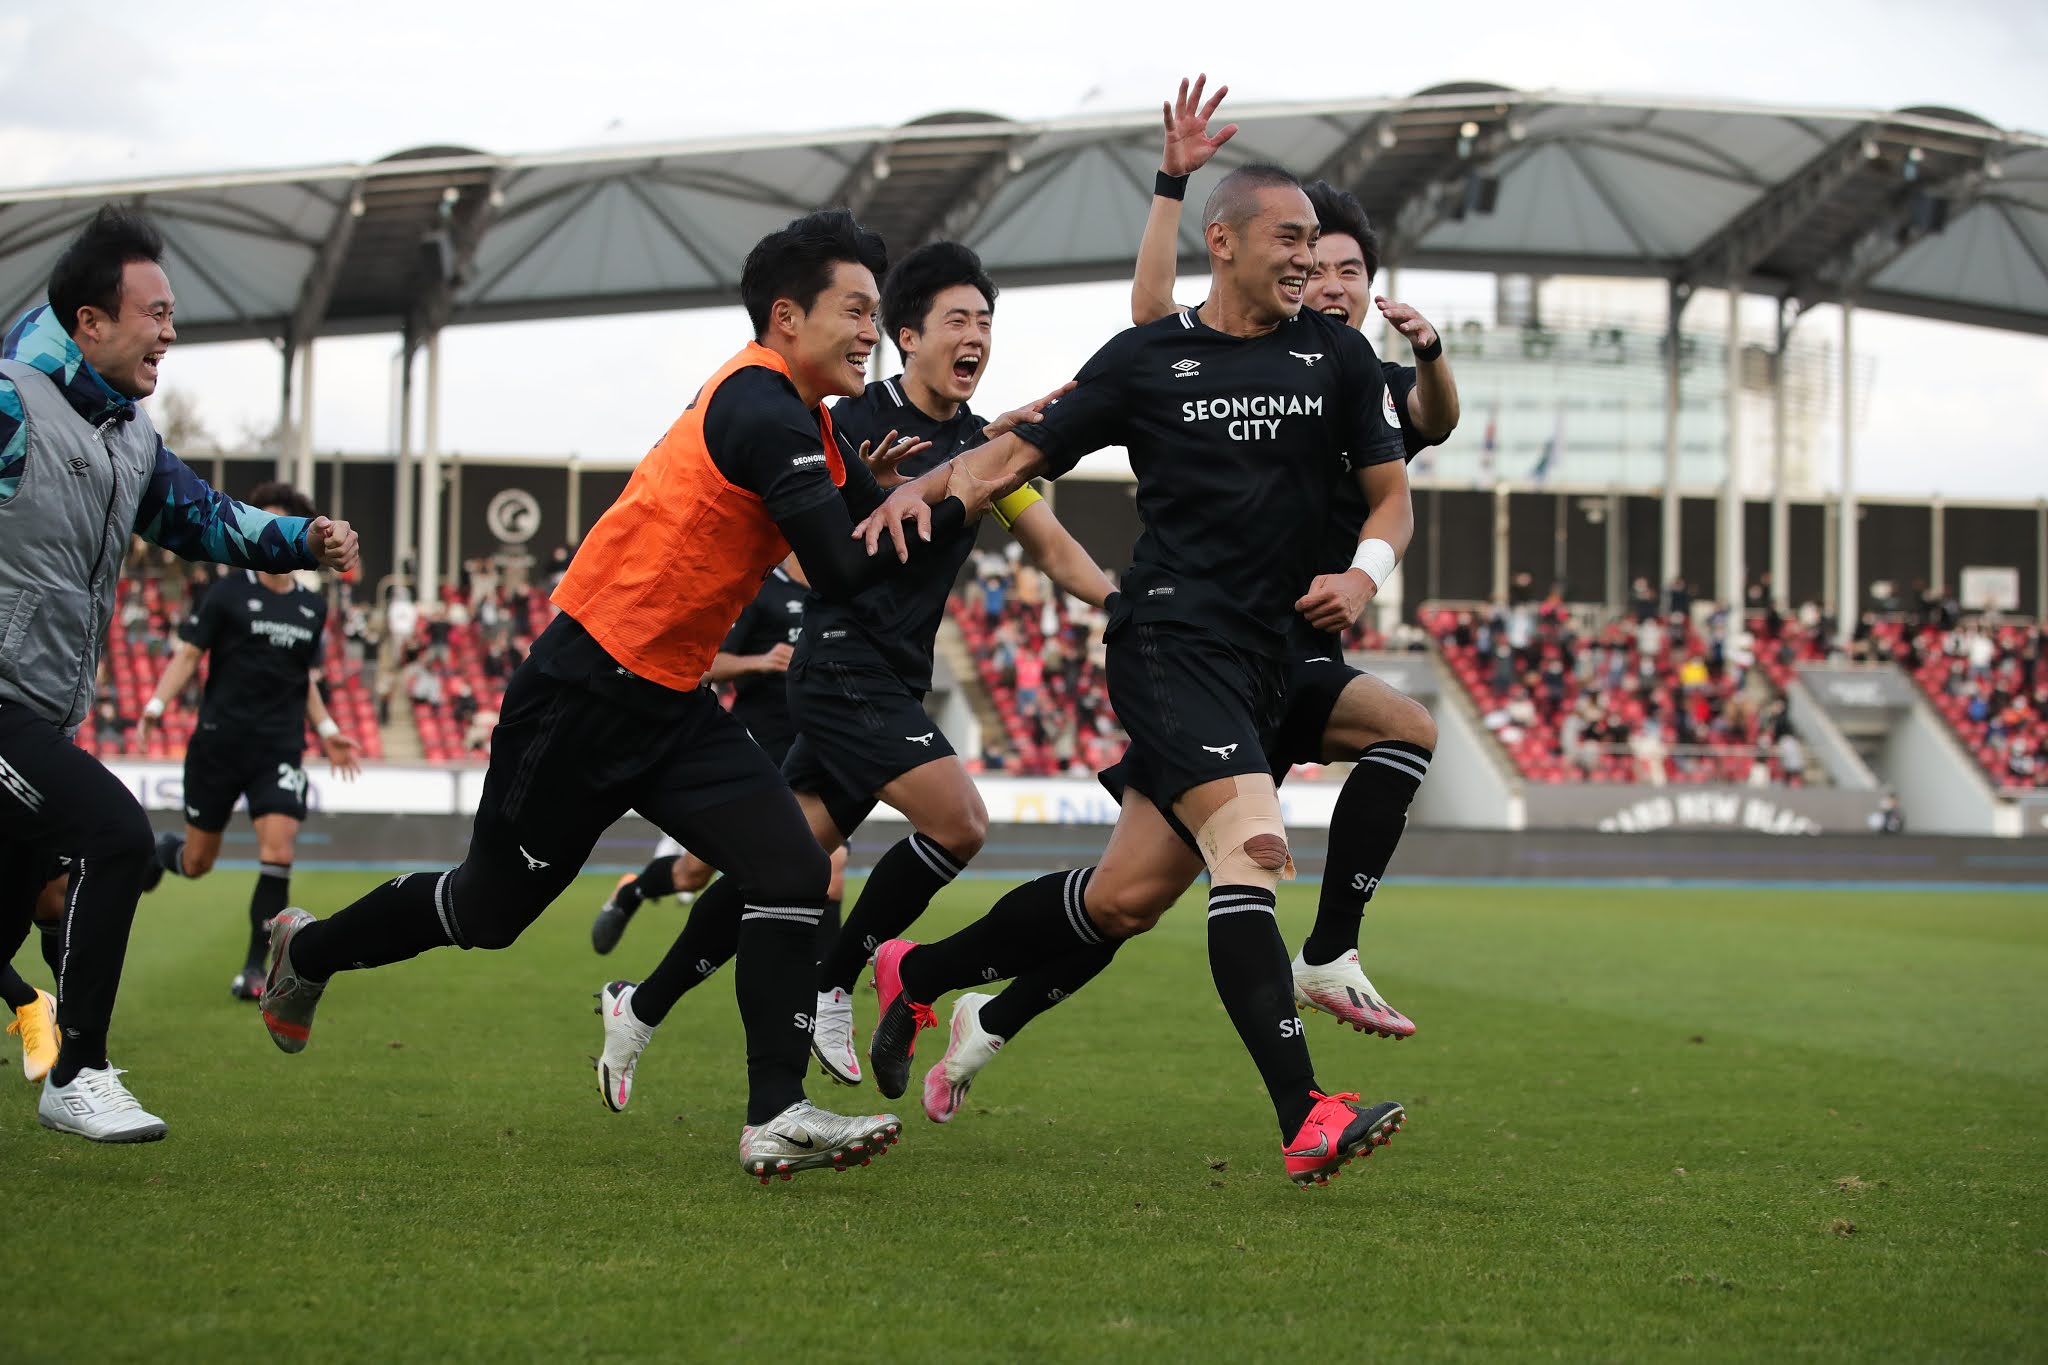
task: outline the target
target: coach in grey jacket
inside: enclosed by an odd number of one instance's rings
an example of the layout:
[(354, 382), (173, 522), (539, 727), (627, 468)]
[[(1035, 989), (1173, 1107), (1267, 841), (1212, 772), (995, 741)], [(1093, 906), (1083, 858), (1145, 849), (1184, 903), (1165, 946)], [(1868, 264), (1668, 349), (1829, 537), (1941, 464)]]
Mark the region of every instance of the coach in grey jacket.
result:
[(160, 361), (176, 336), (161, 235), (141, 217), (109, 205), (70, 243), (51, 274), (48, 304), (22, 317), (0, 343), (0, 964), (9, 961), (27, 933), (31, 906), (53, 852), (73, 858), (58, 979), (59, 1057), (45, 1081), (38, 1116), (44, 1126), (101, 1141), (143, 1141), (163, 1137), (166, 1125), (133, 1099), (106, 1058), (107, 1032), (152, 836), (136, 796), (70, 739), (91, 710), (98, 664), (131, 531), (182, 556), (275, 573), (313, 567), (353, 568), (357, 537), (345, 522), (273, 516), (217, 493), (165, 448), (138, 402), (155, 391)]

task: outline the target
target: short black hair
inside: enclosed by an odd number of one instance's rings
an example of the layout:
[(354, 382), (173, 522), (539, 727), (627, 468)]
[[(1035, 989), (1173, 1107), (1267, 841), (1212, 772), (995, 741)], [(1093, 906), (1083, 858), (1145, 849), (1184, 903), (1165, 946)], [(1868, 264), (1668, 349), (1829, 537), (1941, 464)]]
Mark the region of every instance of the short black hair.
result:
[(901, 355), (900, 333), (905, 327), (921, 334), (936, 295), (957, 285), (970, 285), (981, 292), (992, 311), (999, 291), (975, 252), (961, 243), (937, 240), (914, 249), (890, 269), (882, 285), (881, 310), (886, 333)]
[(861, 226), (846, 208), (814, 211), (763, 238), (749, 253), (742, 270), (740, 292), (757, 340), (767, 333), (774, 301), (786, 297), (808, 311), (831, 282), (834, 266), (841, 262), (864, 264), (879, 281), (888, 270), (887, 248), (880, 236)]
[(1368, 277), (1376, 277), (1381, 263), (1380, 237), (1356, 196), (1321, 179), (1304, 185), (1304, 189), (1317, 216), (1320, 231), (1323, 235), (1342, 233), (1352, 236), (1359, 243)]
[(266, 481), (253, 488), (245, 501), (247, 505), (255, 508), (282, 507), (287, 515), (311, 520), (318, 514), (312, 500), (290, 483), (282, 481)]
[(92, 305), (111, 315), (118, 314), (125, 265), (141, 260), (160, 264), (166, 247), (161, 233), (139, 212), (113, 203), (103, 205), (83, 230), (68, 244), (53, 268), (47, 289), (50, 306), (68, 333), (76, 334), (79, 310)]
[(1204, 228), (1219, 221), (1233, 228), (1239, 228), (1257, 212), (1257, 193), (1264, 189), (1282, 186), (1303, 187), (1299, 177), (1282, 167), (1268, 163), (1250, 163), (1230, 170), (1213, 189), (1206, 202), (1204, 212)]

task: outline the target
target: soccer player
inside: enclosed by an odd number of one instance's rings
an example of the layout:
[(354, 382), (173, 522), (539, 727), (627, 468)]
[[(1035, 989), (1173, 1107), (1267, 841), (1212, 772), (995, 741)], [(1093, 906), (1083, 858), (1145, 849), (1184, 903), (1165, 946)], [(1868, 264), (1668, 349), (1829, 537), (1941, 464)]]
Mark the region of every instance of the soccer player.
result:
[[(920, 564), (846, 601), (815, 603), (788, 670), (788, 695), (799, 733), (782, 768), (822, 846), (837, 851), (882, 800), (904, 815), (914, 830), (881, 856), (819, 968), (812, 1049), (834, 1081), (853, 1086), (863, 1079), (853, 1024), (852, 987), (876, 947), (906, 930), (981, 849), (988, 817), (969, 773), (923, 705), (932, 681), (935, 642), (950, 591), (976, 540), (972, 527), (934, 541)], [(1036, 416), (1045, 400), (987, 423), (968, 407), (990, 357), (996, 287), (974, 252), (956, 242), (935, 242), (913, 250), (890, 270), (883, 287), (882, 322), (903, 359), (903, 371), (834, 406), (832, 419), (843, 447), (916, 443), (897, 469), (913, 477)], [(598, 1071), (607, 1104), (623, 1109), (640, 1053), (677, 1000), (731, 956), (735, 910), (752, 891), (731, 878), (700, 896), (675, 947), (643, 983), (611, 982), (603, 991), (606, 1044)], [(1113, 589), (1108, 579), (1037, 494), (1023, 487), (996, 504), (995, 513), (1057, 586), (1099, 607)]]
[[(854, 518), (878, 503), (881, 491), (863, 462), (842, 460), (824, 398), (863, 390), (886, 256), (882, 241), (840, 210), (808, 214), (758, 242), (743, 265), (740, 291), (756, 336), (706, 382), (593, 528), (552, 597), (561, 610), (509, 681), (467, 857), (450, 872), (397, 877), (325, 921), (293, 907), (273, 921), (269, 974), (259, 1008), (278, 1048), (293, 1054), (306, 1047), (317, 1003), (334, 973), (385, 966), (442, 947), (505, 949), (572, 882), (604, 829), (632, 808), (750, 889), (739, 921), (737, 994), (746, 1034), (749, 1093), (738, 1153), (743, 1170), (761, 1180), (815, 1167), (863, 1164), (900, 1135), (894, 1115), (843, 1117), (805, 1100), (816, 929), (824, 910), (830, 865), (773, 762), (699, 682), (719, 644), (766, 574), (793, 549), (821, 598), (840, 601), (898, 566), (895, 556), (864, 557), (850, 533)], [(931, 533), (941, 540), (966, 520), (960, 499), (939, 499)]]
[(100, 654), (131, 532), (188, 558), (275, 573), (314, 567), (352, 568), (358, 558), (355, 534), (344, 522), (276, 516), (218, 494), (166, 448), (138, 403), (155, 391), (161, 361), (176, 337), (162, 238), (145, 219), (110, 204), (61, 253), (48, 285), (48, 301), (13, 324), (0, 344), (0, 622), (0, 848), (62, 851), (73, 859), (58, 975), (59, 1055), (44, 1080), (37, 1116), (46, 1127), (100, 1141), (145, 1141), (165, 1136), (166, 1124), (142, 1108), (107, 1061), (107, 1037), (133, 916), (152, 849), (151, 825), (132, 792), (70, 738), (92, 710)]
[[(1399, 436), (1383, 420), (1384, 375), (1361, 333), (1303, 304), (1317, 233), (1315, 213), (1295, 176), (1275, 166), (1242, 166), (1223, 177), (1204, 209), (1212, 288), (1204, 305), (1119, 334), (1082, 368), (1076, 388), (1033, 424), (955, 459), (947, 469), (897, 489), (862, 529), (870, 547), (885, 534), (899, 546), (941, 497), (980, 503), (1035, 473), (1061, 475), (1089, 451), (1117, 443), (1129, 448), (1143, 532), (1110, 613), (1107, 675), (1114, 709), (1131, 733), (1121, 814), (1099, 866), (1043, 877), (1008, 893), (978, 922), (937, 944), (884, 943), (875, 957), (881, 1013), (868, 1054), (883, 1095), (903, 1093), (916, 1029), (934, 1021), (929, 1003), (952, 988), (1035, 972), (1043, 986), (1069, 994), (1102, 970), (1123, 940), (1147, 930), (1206, 866), (1210, 874), (1208, 932), (1213, 982), (1273, 1101), (1290, 1178), (1322, 1184), (1354, 1157), (1390, 1139), (1404, 1117), (1398, 1102), (1361, 1107), (1355, 1094), (1326, 1094), (1317, 1081), (1293, 997), (1290, 964), (1273, 915), (1277, 884), (1293, 871), (1268, 758), (1283, 711), (1288, 632), (1298, 611), (1320, 630), (1341, 630), (1357, 619), (1404, 549), (1414, 526)], [(1369, 510), (1348, 569), (1319, 575), (1316, 537), (1339, 475), (1359, 480)]]
[[(1408, 808), (1431, 764), (1437, 730), (1426, 708), (1381, 681), (1344, 663), (1341, 634), (1317, 630), (1297, 613), (1290, 632), (1286, 710), (1273, 759), (1276, 782), (1297, 763), (1354, 762), (1333, 810), (1315, 924), (1292, 964), (1297, 1004), (1390, 1038), (1412, 1035), (1414, 1023), (1386, 1003), (1359, 965), (1358, 939), (1364, 906), (1379, 885), (1405, 827)], [(1143, 237), (1133, 289), (1133, 322), (1141, 325), (1172, 312), (1174, 253), (1186, 180), (1228, 140), (1234, 125), (1211, 137), (1207, 128), (1228, 87), (1204, 102), (1201, 76), (1168, 107), (1162, 168)], [(1379, 265), (1379, 241), (1356, 197), (1318, 180), (1304, 187), (1318, 218), (1319, 234), (1304, 305), (1354, 328), (1363, 328), (1372, 312), (1371, 284)], [(1458, 423), (1458, 394), (1440, 339), (1427, 320), (1407, 306), (1379, 297), (1377, 307), (1412, 344), (1415, 366), (1380, 362), (1387, 388), (1386, 418), (1401, 434), (1407, 459), (1447, 438)], [(1340, 481), (1321, 529), (1324, 541), (1318, 572), (1339, 572), (1349, 563), (1368, 512), (1354, 482)]]
[[(160, 834), (156, 842), (154, 876), (144, 876), (147, 887), (163, 874), (197, 879), (213, 868), (233, 806), (245, 795), (258, 843), (259, 872), (249, 902), (250, 929), (243, 966), (230, 983), (234, 998), (254, 1001), (263, 987), (269, 921), (286, 908), (297, 833), (306, 816), (305, 730), (311, 719), (334, 774), (350, 781), (360, 772), (357, 743), (330, 717), (318, 690), (318, 666), (328, 601), (290, 575), (252, 572), (217, 582), (180, 630), (181, 642), (144, 707), (138, 734), (144, 736), (181, 694), (205, 655), (211, 659), (196, 728), (182, 768), (186, 831)], [(311, 517), (311, 499), (283, 482), (266, 482), (252, 490), (248, 503), (280, 516)]]
[[(801, 639), (810, 592), (800, 564), (792, 554), (765, 579), (759, 592), (732, 627), (706, 671), (706, 680), (733, 686), (732, 714), (780, 768), (796, 736), (795, 724), (790, 715), (785, 677), (797, 641)], [(674, 893), (686, 907), (717, 873), (706, 862), (666, 841), (640, 873), (624, 876), (592, 921), (592, 947), (601, 955), (611, 953), (641, 904)], [(846, 855), (843, 846), (832, 853), (832, 875), (820, 939), (828, 940), (838, 932)]]

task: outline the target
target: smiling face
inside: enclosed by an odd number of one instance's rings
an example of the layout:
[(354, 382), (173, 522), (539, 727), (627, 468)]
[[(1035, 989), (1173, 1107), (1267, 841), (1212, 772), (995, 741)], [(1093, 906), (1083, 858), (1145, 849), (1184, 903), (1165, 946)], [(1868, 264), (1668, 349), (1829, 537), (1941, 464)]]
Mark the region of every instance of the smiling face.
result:
[(1306, 306), (1359, 328), (1369, 312), (1371, 282), (1362, 248), (1355, 237), (1346, 232), (1329, 232), (1319, 236), (1315, 249), (1315, 263), (1310, 273), (1305, 299)]
[(1212, 259), (1219, 286), (1230, 295), (1235, 308), (1254, 322), (1272, 326), (1295, 315), (1303, 304), (1308, 275), (1314, 266), (1317, 219), (1305, 193), (1290, 184), (1262, 187), (1256, 191), (1257, 210), (1237, 226), (1219, 222), (1210, 226)]
[(901, 328), (898, 343), (905, 357), (905, 373), (916, 385), (955, 406), (971, 400), (987, 367), (992, 341), (992, 305), (979, 289), (971, 284), (958, 284), (936, 293), (920, 329)]
[(774, 305), (775, 325), (787, 338), (793, 381), (809, 405), (831, 395), (857, 396), (865, 390), (869, 357), (880, 340), (878, 326), (879, 292), (872, 271), (857, 262), (835, 262), (831, 279), (806, 311), (791, 299), (778, 299)]
[(172, 319), (174, 300), (165, 272), (154, 262), (137, 260), (124, 265), (119, 299), (112, 314), (93, 306), (81, 307), (74, 339), (84, 357), (118, 394), (137, 400), (149, 397), (157, 387), (159, 361), (177, 337)]

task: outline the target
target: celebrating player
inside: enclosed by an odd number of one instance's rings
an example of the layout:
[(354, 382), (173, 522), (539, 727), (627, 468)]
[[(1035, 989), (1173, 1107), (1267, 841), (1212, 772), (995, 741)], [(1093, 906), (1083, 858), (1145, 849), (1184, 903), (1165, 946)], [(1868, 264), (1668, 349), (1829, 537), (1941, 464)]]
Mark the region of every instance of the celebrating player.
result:
[[(250, 573), (217, 583), (180, 630), (181, 642), (144, 708), (139, 734), (144, 736), (182, 692), (204, 656), (212, 656), (196, 728), (185, 757), (183, 775), (186, 832), (159, 835), (150, 887), (162, 873), (195, 879), (207, 875), (217, 860), (225, 827), (237, 800), (246, 796), (258, 843), (259, 872), (249, 903), (250, 930), (243, 965), (229, 986), (235, 998), (255, 1001), (262, 991), (269, 922), (287, 906), (296, 838), (307, 812), (307, 781), (302, 765), (307, 721), (312, 720), (333, 772), (347, 781), (360, 773), (357, 741), (341, 732), (319, 696), (317, 669), (327, 611), (326, 599), (288, 574)], [(249, 503), (279, 516), (311, 517), (311, 500), (288, 484), (269, 481), (252, 490)]]
[[(882, 855), (819, 969), (812, 1048), (832, 1079), (852, 1086), (862, 1079), (853, 1023), (852, 986), (877, 945), (902, 933), (981, 849), (988, 817), (968, 772), (922, 703), (932, 683), (935, 642), (951, 588), (974, 545), (974, 530), (966, 527), (934, 543), (916, 568), (879, 583), (849, 601), (816, 603), (788, 670), (788, 693), (799, 734), (783, 768), (821, 844), (837, 851), (881, 800), (905, 815), (914, 831)], [(915, 475), (1039, 415), (1043, 401), (986, 423), (968, 408), (989, 360), (996, 287), (973, 252), (955, 242), (921, 246), (895, 265), (883, 284), (882, 318), (905, 363), (902, 373), (834, 406), (833, 421), (843, 446), (899, 448), (903, 437), (914, 444), (900, 470)], [(643, 983), (613, 982), (604, 989), (606, 1038), (599, 1080), (608, 1105), (624, 1108), (639, 1055), (678, 998), (731, 957), (735, 908), (751, 891), (730, 879), (700, 896), (674, 949)], [(1105, 601), (1113, 585), (1037, 494), (1025, 488), (998, 502), (994, 512), (1059, 587), (1096, 606)]]
[(189, 557), (272, 573), (319, 567), (352, 568), (357, 560), (356, 536), (345, 522), (274, 515), (218, 494), (166, 448), (138, 403), (156, 389), (160, 362), (177, 337), (162, 238), (149, 223), (127, 210), (108, 206), (64, 249), (49, 280), (48, 302), (17, 321), (0, 344), (0, 615), (11, 622), (0, 680), (0, 839), (13, 855), (25, 847), (73, 857), (58, 979), (59, 1055), (45, 1078), (38, 1114), (44, 1126), (101, 1141), (145, 1141), (165, 1136), (164, 1121), (144, 1110), (107, 1061), (107, 1037), (133, 916), (152, 851), (151, 826), (131, 791), (69, 738), (92, 709), (100, 653), (130, 533)]
[[(593, 528), (553, 596), (561, 610), (509, 682), (466, 860), (445, 874), (397, 877), (324, 922), (291, 908), (273, 922), (270, 969), (260, 1009), (276, 1044), (289, 1053), (306, 1047), (317, 1001), (335, 972), (380, 967), (439, 947), (506, 948), (573, 881), (605, 827), (633, 808), (750, 889), (739, 923), (737, 996), (746, 1032), (749, 1097), (738, 1150), (743, 1170), (763, 1180), (809, 1168), (861, 1164), (896, 1140), (901, 1126), (892, 1114), (845, 1117), (815, 1109), (804, 1097), (817, 926), (824, 910), (830, 867), (789, 788), (765, 753), (699, 683), (720, 642), (765, 575), (793, 549), (822, 598), (840, 601), (899, 565), (895, 556), (862, 557), (850, 528), (881, 496), (866, 465), (842, 460), (823, 398), (861, 393), (872, 346), (885, 247), (843, 210), (811, 214), (764, 238), (746, 258), (740, 289), (756, 337), (709, 379)], [(962, 502), (943, 499), (929, 520), (940, 540), (966, 520)]]
[[(978, 504), (1036, 471), (1058, 476), (1091, 450), (1118, 443), (1129, 448), (1143, 530), (1106, 634), (1111, 702), (1131, 733), (1121, 816), (1099, 866), (1044, 877), (1008, 893), (976, 924), (936, 944), (884, 943), (875, 960), (882, 1015), (869, 1049), (879, 1088), (890, 1097), (907, 1087), (910, 1050), (935, 998), (952, 988), (1032, 972), (1066, 995), (1099, 973), (1124, 939), (1148, 929), (1206, 866), (1211, 874), (1208, 928), (1213, 981), (1273, 1100), (1291, 1178), (1321, 1184), (1355, 1156), (1390, 1138), (1404, 1114), (1393, 1101), (1361, 1108), (1355, 1094), (1327, 1094), (1318, 1085), (1294, 1002), (1289, 961), (1273, 915), (1277, 883), (1293, 872), (1268, 758), (1284, 708), (1286, 641), (1295, 612), (1325, 631), (1353, 623), (1405, 549), (1413, 524), (1400, 439), (1383, 418), (1385, 384), (1378, 359), (1360, 332), (1303, 305), (1317, 234), (1315, 213), (1295, 176), (1274, 166), (1245, 166), (1223, 177), (1203, 216), (1213, 278), (1206, 303), (1113, 338), (1082, 370), (1075, 391), (1031, 425), (895, 492), (863, 529), (870, 546), (926, 522), (931, 502), (953, 496)], [(1301, 534), (1327, 517), (1331, 487), (1349, 462), (1370, 510), (1344, 572), (1317, 573), (1317, 538)]]

